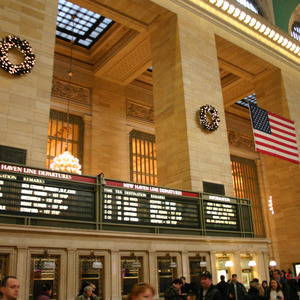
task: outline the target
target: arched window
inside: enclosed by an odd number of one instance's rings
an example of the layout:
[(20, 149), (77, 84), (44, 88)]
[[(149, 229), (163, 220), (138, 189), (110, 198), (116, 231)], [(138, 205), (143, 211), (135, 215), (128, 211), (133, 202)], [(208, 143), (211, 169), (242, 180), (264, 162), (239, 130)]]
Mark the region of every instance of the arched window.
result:
[(259, 8), (254, 0), (235, 0), (239, 3), (252, 11), (257, 14), (262, 15), (262, 14), (259, 9)]
[(294, 21), (293, 26), (292, 24), (291, 36), (297, 40), (300, 41), (300, 21)]

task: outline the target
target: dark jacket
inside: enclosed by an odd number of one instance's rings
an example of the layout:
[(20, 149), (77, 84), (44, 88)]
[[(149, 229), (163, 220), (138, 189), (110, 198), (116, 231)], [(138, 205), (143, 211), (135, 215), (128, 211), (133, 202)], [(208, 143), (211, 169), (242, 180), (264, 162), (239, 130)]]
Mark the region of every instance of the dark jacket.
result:
[(164, 296), (165, 300), (180, 300), (180, 296), (178, 290), (172, 285), (165, 291)]
[(217, 287), (218, 286), (212, 285), (211, 285), (208, 290), (205, 296), (205, 299), (203, 296), (203, 289), (201, 286), (198, 295), (197, 300), (223, 300), (222, 296), (220, 292)]
[(42, 292), (38, 297), (37, 300), (48, 300), (52, 299), (50, 294), (46, 292)]
[(217, 285), (217, 287), (220, 292), (222, 296), (223, 300), (227, 300), (229, 299), (228, 296), (227, 292), (228, 288), (228, 284), (229, 286), (228, 282), (224, 281), (220, 281)]
[(287, 284), (286, 280), (282, 277), (281, 276), (279, 281), (282, 286), (282, 291), (284, 296), (284, 300), (290, 300), (290, 296), (289, 287)]
[(238, 299), (235, 299), (235, 293), (234, 284), (235, 283), (231, 282), (228, 287), (228, 295), (232, 294), (233, 296), (234, 297), (229, 299), (234, 300), (244, 300), (246, 296), (247, 295), (246, 290), (243, 284), (239, 282), (236, 283), (237, 289), (237, 295)]

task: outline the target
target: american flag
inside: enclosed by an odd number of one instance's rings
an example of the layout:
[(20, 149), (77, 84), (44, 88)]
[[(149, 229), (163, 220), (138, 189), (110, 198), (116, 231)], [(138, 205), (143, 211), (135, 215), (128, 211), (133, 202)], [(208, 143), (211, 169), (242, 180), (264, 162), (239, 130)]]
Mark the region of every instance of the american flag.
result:
[(258, 107), (249, 103), (250, 113), (251, 117), (254, 136), (255, 146), (257, 151), (266, 154), (277, 157), (289, 161), (293, 163), (299, 164), (299, 157), (296, 136), (295, 127), (294, 122), (288, 119), (282, 117)]

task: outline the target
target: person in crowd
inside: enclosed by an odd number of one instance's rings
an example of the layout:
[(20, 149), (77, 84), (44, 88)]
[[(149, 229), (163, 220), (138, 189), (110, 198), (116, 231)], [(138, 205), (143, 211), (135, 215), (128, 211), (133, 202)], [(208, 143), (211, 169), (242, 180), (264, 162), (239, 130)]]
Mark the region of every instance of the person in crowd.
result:
[(265, 280), (262, 281), (262, 286), (264, 290), (264, 299), (269, 299), (267, 298), (268, 284), (266, 280)]
[(289, 288), (287, 284), (285, 279), (282, 276), (281, 278), (281, 273), (279, 269), (275, 269), (273, 275), (274, 273), (274, 279), (275, 279), (281, 284), (282, 288), (282, 290), (284, 297), (285, 300), (290, 300), (289, 293)]
[(273, 300), (283, 300), (285, 299), (284, 296), (282, 289), (282, 285), (280, 283), (277, 279), (273, 278), (270, 282), (269, 293), (268, 299)]
[(48, 283), (44, 283), (42, 286), (42, 291), (40, 295), (38, 296), (37, 300), (50, 300), (52, 297), (52, 286)]
[(225, 276), (223, 275), (220, 276), (220, 281), (217, 285), (217, 287), (220, 292), (222, 296), (223, 300), (228, 300), (228, 296), (227, 292), (229, 283), (225, 281)]
[(76, 300), (92, 300), (93, 290), (93, 288), (89, 285), (85, 287), (83, 291), (83, 294), (78, 296), (77, 296)]
[(178, 278), (176, 279), (174, 279), (171, 286), (165, 291), (164, 296), (165, 300), (180, 300), (180, 294), (179, 294), (181, 286), (182, 286), (182, 281)]
[(186, 282), (186, 278), (183, 276), (181, 277), (180, 278), (181, 282), (182, 280), (182, 285), (180, 289), (180, 295), (182, 300), (185, 300), (188, 294), (193, 293), (193, 288), (190, 284)]
[(274, 272), (271, 268), (270, 266), (269, 269), (269, 275), (271, 280), (274, 276), (273, 272)]
[(234, 274), (232, 276), (231, 282), (228, 287), (228, 290), (229, 298), (235, 300), (244, 300), (247, 294), (244, 285), (238, 281), (237, 276), (238, 275)]
[(200, 276), (200, 287), (201, 285), (198, 295), (197, 300), (223, 300), (222, 296), (220, 292), (217, 287), (212, 284), (212, 276), (210, 272), (208, 271), (203, 271)]
[(92, 287), (92, 293), (91, 300), (98, 300), (98, 298), (96, 294), (94, 294), (95, 290), (96, 290), (96, 286), (94, 284), (87, 281), (86, 281), (82, 283), (82, 286), (80, 291), (78, 295), (79, 296), (83, 295), (84, 293), (84, 291), (85, 287), (90, 286)]
[(290, 300), (299, 300), (298, 291), (298, 284), (296, 279), (295, 279), (293, 274), (291, 272), (290, 277), (290, 279), (288, 279), (287, 284), (289, 288), (289, 292)]
[(2, 293), (2, 300), (15, 300), (18, 298), (20, 286), (19, 282), (17, 278), (13, 276), (6, 276), (2, 281), (1, 291)]
[(150, 285), (146, 283), (139, 283), (134, 285), (130, 293), (128, 294), (127, 299), (128, 300), (152, 300), (153, 296), (154, 296), (155, 292), (154, 288)]
[(250, 287), (248, 291), (248, 295), (247, 300), (264, 300), (264, 290), (262, 286), (255, 280), (253, 279), (250, 283)]

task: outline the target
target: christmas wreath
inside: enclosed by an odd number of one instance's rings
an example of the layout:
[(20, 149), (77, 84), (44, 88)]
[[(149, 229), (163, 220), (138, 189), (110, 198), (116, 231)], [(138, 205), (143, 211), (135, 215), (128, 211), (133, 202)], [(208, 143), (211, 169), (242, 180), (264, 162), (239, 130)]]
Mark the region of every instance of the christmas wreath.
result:
[[(35, 56), (32, 51), (32, 49), (29, 44), (26, 40), (21, 41), (20, 38), (13, 36), (8, 36), (0, 41), (0, 65), (4, 70), (13, 75), (23, 75), (29, 73), (33, 67), (35, 63)], [(8, 56), (8, 51), (14, 47), (18, 48), (24, 56), (24, 61), (20, 64), (13, 64), (9, 61)]]
[[(204, 128), (208, 130), (213, 131), (217, 130), (219, 126), (220, 120), (217, 110), (212, 106), (208, 104), (204, 105), (205, 106), (200, 107), (200, 123)], [(210, 122), (207, 118), (207, 114), (209, 113), (212, 120), (211, 124)]]

